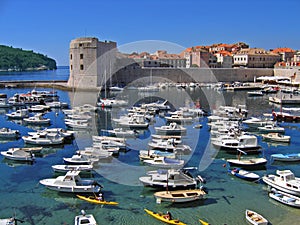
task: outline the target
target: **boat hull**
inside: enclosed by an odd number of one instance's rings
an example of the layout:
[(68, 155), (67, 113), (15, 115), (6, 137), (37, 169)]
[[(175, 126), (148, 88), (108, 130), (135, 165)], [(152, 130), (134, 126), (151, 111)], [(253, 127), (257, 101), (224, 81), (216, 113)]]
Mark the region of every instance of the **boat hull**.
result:
[(116, 202), (106, 201), (105, 200), (101, 201), (95, 198), (95, 196), (90, 196), (86, 197), (81, 195), (75, 195), (80, 199), (91, 203), (98, 204), (114, 205), (118, 205), (120, 203)]
[(195, 190), (186, 190), (168, 191), (162, 191), (154, 193), (154, 195), (156, 198), (158, 200), (176, 203), (186, 202), (195, 201), (203, 198), (206, 193), (202, 190), (198, 189), (193, 189)]
[(272, 181), (273, 180), (269, 178), (269, 175), (262, 177), (262, 180), (268, 185), (276, 189), (293, 195), (300, 196), (300, 190), (297, 191), (290, 188), (286, 185), (282, 184), (282, 185), (276, 183)]
[(163, 215), (159, 213), (154, 212), (147, 209), (144, 209), (146, 213), (147, 213), (157, 219), (166, 223), (171, 224), (184, 225), (186, 224), (178, 220), (174, 220), (172, 219), (170, 220), (165, 218), (164, 215)]

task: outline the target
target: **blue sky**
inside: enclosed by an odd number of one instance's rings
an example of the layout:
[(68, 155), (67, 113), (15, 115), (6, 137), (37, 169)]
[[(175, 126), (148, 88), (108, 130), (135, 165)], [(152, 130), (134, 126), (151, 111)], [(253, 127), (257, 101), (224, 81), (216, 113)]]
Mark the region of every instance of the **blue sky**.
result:
[[(135, 45), (131, 43), (147, 40), (158, 40), (158, 43), (170, 43), (175, 46), (174, 52), (187, 47), (198, 45), (209, 45), (215, 43), (234, 43), (240, 41), (246, 42), (252, 47), (261, 47), (267, 49), (282, 47), (290, 47), (294, 49), (300, 49), (300, 30), (298, 24), (300, 1), (296, 0), (281, 1), (277, 0), (212, 0), (208, 1), (196, 0), (112, 0), (108, 1), (98, 0), (0, 0), (0, 44), (31, 50), (47, 55), (55, 59), (58, 65), (68, 65), (68, 58), (69, 44), (72, 39), (85, 36), (96, 37), (102, 40), (109, 40), (116, 41), (118, 46)], [(138, 45), (135, 51), (142, 51)], [(159, 44), (158, 49), (163, 47)]]

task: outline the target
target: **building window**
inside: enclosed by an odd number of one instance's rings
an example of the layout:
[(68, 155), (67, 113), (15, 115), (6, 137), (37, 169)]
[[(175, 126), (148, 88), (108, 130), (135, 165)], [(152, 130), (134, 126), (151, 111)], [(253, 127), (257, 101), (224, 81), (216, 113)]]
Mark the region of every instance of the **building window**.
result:
[(84, 45), (81, 43), (80, 42), (79, 47), (82, 47)]
[(83, 59), (83, 54), (80, 54), (80, 59)]
[(70, 54), (70, 58), (72, 61), (72, 54)]
[(71, 64), (70, 66), (70, 70), (73, 70), (73, 68)]
[(84, 70), (84, 65), (82, 63), (80, 66), (80, 70)]

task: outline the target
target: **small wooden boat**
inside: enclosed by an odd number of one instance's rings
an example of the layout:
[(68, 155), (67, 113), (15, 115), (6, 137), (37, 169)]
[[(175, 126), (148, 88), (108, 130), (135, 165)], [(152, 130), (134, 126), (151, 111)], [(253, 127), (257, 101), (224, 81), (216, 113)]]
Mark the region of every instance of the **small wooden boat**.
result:
[(247, 180), (252, 181), (258, 180), (260, 177), (260, 176), (252, 172), (247, 171), (239, 168), (235, 168), (233, 169), (229, 169), (228, 172), (233, 175), (239, 178)]
[(160, 203), (160, 201), (177, 202), (187, 202), (194, 201), (199, 199), (203, 199), (203, 198), (206, 194), (206, 192), (200, 189), (194, 189), (190, 190), (183, 190), (167, 191), (163, 191), (155, 192), (154, 195), (156, 198), (157, 199), (157, 203)]
[(118, 205), (119, 204), (118, 202), (108, 201), (102, 200), (102, 201), (98, 199), (94, 196), (88, 196), (88, 197), (80, 195), (75, 195), (80, 199), (91, 203), (98, 204), (114, 205)]
[(261, 215), (256, 212), (252, 211), (253, 210), (246, 209), (245, 214), (247, 221), (254, 225), (266, 225), (268, 224), (268, 220), (266, 219)]
[(278, 190), (272, 188), (271, 192), (269, 193), (269, 197), (277, 201), (289, 206), (300, 208), (300, 197), (295, 196)]
[(151, 211), (147, 209), (144, 209), (146, 213), (147, 213), (157, 219), (166, 223), (171, 224), (184, 225), (186, 224), (182, 222), (176, 219), (177, 220), (173, 219), (170, 219), (166, 218), (166, 216), (162, 214)]
[(273, 154), (270, 156), (274, 159), (273, 160), (279, 161), (292, 162), (296, 161), (300, 161), (300, 153), (293, 153), (289, 154)]
[(82, 214), (75, 217), (74, 225), (97, 225), (97, 223), (93, 215), (91, 214), (86, 214), (84, 210), (81, 210), (81, 212)]
[(264, 158), (250, 158), (248, 159), (227, 159), (227, 161), (230, 165), (231, 166), (236, 166), (244, 168), (248, 168), (255, 167), (264, 166), (267, 162), (268, 161)]

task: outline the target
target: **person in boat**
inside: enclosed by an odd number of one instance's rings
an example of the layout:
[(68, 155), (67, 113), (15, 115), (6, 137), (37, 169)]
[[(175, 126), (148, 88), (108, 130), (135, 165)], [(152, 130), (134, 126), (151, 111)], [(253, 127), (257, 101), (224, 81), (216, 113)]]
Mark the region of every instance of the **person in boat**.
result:
[(172, 220), (172, 216), (170, 212), (168, 210), (165, 216), (164, 214), (164, 218), (168, 220)]
[(97, 200), (102, 201), (104, 201), (104, 198), (103, 193), (99, 193), (99, 196), (95, 198), (97, 198)]

